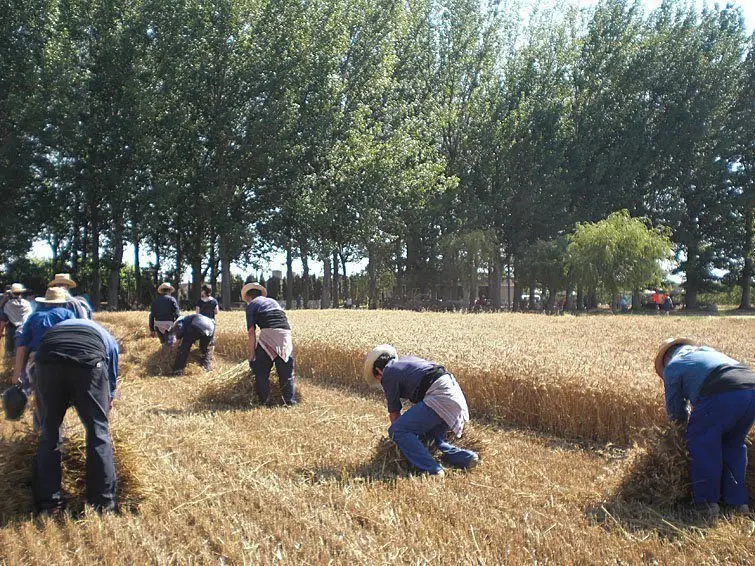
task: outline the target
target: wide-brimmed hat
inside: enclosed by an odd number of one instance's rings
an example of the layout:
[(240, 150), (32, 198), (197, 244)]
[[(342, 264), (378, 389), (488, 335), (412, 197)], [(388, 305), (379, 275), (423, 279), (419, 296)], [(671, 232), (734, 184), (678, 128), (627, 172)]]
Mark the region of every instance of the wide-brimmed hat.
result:
[(61, 273), (59, 274), (55, 274), (54, 279), (47, 284), (48, 288), (60, 286), (69, 288), (70, 289), (75, 288), (78, 284), (66, 273)]
[(26, 291), (26, 289), (24, 285), (19, 283), (16, 283), (12, 284), (10, 289), (11, 293), (16, 294), (20, 294)]
[(176, 289), (168, 282), (164, 282), (158, 287), (157, 291), (158, 293), (163, 294), (167, 291), (173, 292)]
[(249, 290), (255, 289), (261, 292), (262, 296), (267, 296), (267, 291), (265, 287), (260, 284), (255, 282), (251, 282), (243, 286), (241, 292), (241, 299), (246, 301), (246, 295)]
[(60, 287), (52, 287), (47, 289), (45, 297), (36, 297), (36, 303), (59, 304), (63, 304), (69, 302), (70, 296), (67, 291), (67, 290)]
[(375, 378), (373, 372), (375, 362), (382, 354), (387, 354), (394, 358), (399, 357), (396, 350), (391, 344), (383, 344), (377, 346), (368, 353), (365, 359), (363, 371), (363, 376), (366, 383), (371, 387), (376, 388), (380, 387), (380, 383)]
[(664, 362), (664, 358), (667, 352), (673, 347), (681, 345), (696, 345), (695, 341), (689, 338), (668, 338), (661, 344), (656, 355), (654, 363), (655, 370), (659, 377), (663, 378)]

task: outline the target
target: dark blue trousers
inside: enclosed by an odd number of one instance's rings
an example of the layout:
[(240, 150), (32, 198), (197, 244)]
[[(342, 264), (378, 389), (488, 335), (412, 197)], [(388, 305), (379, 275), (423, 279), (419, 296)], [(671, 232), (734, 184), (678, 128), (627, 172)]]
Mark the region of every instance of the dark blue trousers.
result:
[(426, 405), (424, 401), (420, 401), (405, 412), (391, 425), (388, 432), (390, 437), (410, 464), (420, 471), (434, 475), (441, 471), (441, 466), (432, 456), (422, 441), (430, 440), (434, 441), (437, 448), (441, 453), (441, 458), (444, 463), (457, 468), (467, 468), (477, 455), (473, 451), (460, 448), (445, 441), (445, 437), (449, 430), (448, 426), (435, 411)]
[(205, 371), (210, 371), (211, 367), (211, 359), (214, 348), (214, 336), (208, 336), (193, 326), (189, 326), (181, 342), (174, 365), (174, 371), (179, 372), (183, 370), (186, 366), (190, 349), (194, 342), (199, 341), (199, 346), (201, 359), (201, 363)]
[(716, 503), (720, 501), (733, 506), (748, 504), (748, 494), (745, 481), (747, 466), (747, 448), (745, 444), (745, 438), (755, 422), (755, 390), (722, 393), (701, 397), (693, 408), (685, 436), (691, 460), (690, 475), (695, 503)]
[(278, 355), (273, 362), (263, 347), (258, 344), (255, 351), (255, 359), (251, 366), (255, 376), (255, 389), (261, 403), (270, 403), (270, 392), (269, 379), (271, 370), (274, 362), (278, 378), (280, 387), (285, 404), (290, 405), (296, 404), (295, 397), (294, 362), (294, 356), (289, 357), (288, 362), (284, 362)]
[(65, 507), (65, 503), (61, 489), (61, 478), (60, 425), (69, 406), (73, 404), (86, 431), (86, 500), (98, 510), (110, 510), (115, 508), (116, 496), (116, 477), (108, 419), (110, 398), (110, 390), (106, 366), (103, 362), (92, 368), (71, 364), (43, 364), (37, 363), (34, 371), (36, 395), (40, 406), (42, 426), (33, 480), (33, 490), (36, 507), (39, 511)]

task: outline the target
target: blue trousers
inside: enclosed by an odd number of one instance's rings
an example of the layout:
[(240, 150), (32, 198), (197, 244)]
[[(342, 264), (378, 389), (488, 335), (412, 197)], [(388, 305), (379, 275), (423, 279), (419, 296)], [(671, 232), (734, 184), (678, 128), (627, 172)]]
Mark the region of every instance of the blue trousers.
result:
[(745, 481), (747, 465), (747, 449), (745, 443), (745, 438), (755, 422), (755, 390), (728, 392), (701, 397), (693, 408), (685, 436), (691, 460), (690, 473), (693, 494), (695, 503), (716, 503), (720, 501), (733, 506), (748, 504), (748, 494)]
[(290, 356), (288, 361), (284, 362), (280, 357), (276, 356), (275, 360), (272, 360), (262, 346), (257, 345), (255, 352), (255, 359), (250, 366), (255, 376), (255, 389), (261, 403), (270, 403), (270, 392), (269, 379), (271, 370), (274, 362), (283, 399), (286, 405), (292, 405), (296, 404), (295, 397), (294, 362), (294, 357)]
[(420, 471), (434, 475), (441, 471), (441, 466), (432, 456), (422, 440), (434, 440), (436, 446), (442, 455), (441, 460), (452, 467), (465, 468), (475, 459), (476, 454), (472, 451), (456, 447), (444, 440), (449, 428), (436, 412), (426, 405), (424, 401), (420, 401), (401, 415), (389, 428), (389, 435), (409, 463)]
[(86, 487), (87, 501), (99, 510), (115, 509), (116, 485), (116, 476), (111, 438), (109, 432), (109, 414), (110, 388), (105, 364), (92, 368), (68, 364), (37, 364), (35, 368), (35, 385), (37, 398), (40, 403), (42, 425), (33, 480), (33, 488), (35, 503), (38, 510), (43, 510), (64, 507), (65, 503), (61, 489), (61, 478), (60, 426), (69, 406), (73, 404), (86, 431)]

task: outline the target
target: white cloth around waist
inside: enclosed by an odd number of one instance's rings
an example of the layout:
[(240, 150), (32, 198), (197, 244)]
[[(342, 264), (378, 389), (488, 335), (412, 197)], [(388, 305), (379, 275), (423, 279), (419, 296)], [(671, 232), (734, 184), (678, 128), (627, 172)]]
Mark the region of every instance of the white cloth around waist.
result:
[(258, 343), (273, 361), (277, 356), (287, 363), (293, 352), (293, 344), (291, 331), (287, 329), (282, 329), (264, 328), (260, 330)]
[(154, 328), (162, 333), (167, 333), (171, 331), (174, 325), (174, 321), (166, 321), (154, 320)]
[(465, 423), (469, 421), (469, 414), (467, 402), (459, 385), (452, 374), (447, 373), (437, 379), (430, 385), (424, 398), (425, 404), (438, 414), (458, 438), (462, 436)]

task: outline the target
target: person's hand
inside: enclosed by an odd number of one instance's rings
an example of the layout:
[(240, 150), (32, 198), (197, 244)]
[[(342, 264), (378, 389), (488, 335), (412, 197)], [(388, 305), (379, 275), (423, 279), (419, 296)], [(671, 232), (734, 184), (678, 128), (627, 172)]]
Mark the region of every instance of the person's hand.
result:
[(151, 330), (150, 335), (151, 338), (155, 338), (156, 336), (156, 332)]
[(109, 401), (109, 411), (112, 410), (113, 406), (113, 404), (114, 398), (111, 397)]

